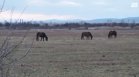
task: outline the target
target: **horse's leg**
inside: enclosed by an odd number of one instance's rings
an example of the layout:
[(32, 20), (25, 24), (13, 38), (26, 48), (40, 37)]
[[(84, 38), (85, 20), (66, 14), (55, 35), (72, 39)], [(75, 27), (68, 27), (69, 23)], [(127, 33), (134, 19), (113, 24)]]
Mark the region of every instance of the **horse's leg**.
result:
[(91, 38), (92, 41), (93, 36), (89, 37)]
[(81, 40), (85, 39), (83, 38), (85, 37), (81, 36)]
[(110, 35), (110, 38), (112, 38), (112, 35)]
[(115, 33), (115, 38), (117, 38), (117, 33)]
[(42, 37), (43, 42), (44, 41), (44, 37)]
[(117, 36), (118, 35), (114, 35), (116, 39)]
[(41, 42), (43, 40), (42, 36), (41, 38)]
[(114, 34), (110, 36), (113, 38), (117, 38), (116, 37)]
[(42, 41), (44, 41), (44, 37), (42, 37)]
[(108, 33), (108, 38), (110, 38), (110, 35)]
[(92, 38), (90, 34), (86, 36), (88, 41), (89, 40)]
[(90, 38), (92, 37), (88, 37), (88, 40), (92, 39)]
[(39, 41), (39, 39), (37, 35), (36, 37), (36, 41)]
[(90, 40), (90, 36), (89, 37), (88, 35), (87, 40)]
[(83, 36), (83, 40), (85, 40), (85, 36)]

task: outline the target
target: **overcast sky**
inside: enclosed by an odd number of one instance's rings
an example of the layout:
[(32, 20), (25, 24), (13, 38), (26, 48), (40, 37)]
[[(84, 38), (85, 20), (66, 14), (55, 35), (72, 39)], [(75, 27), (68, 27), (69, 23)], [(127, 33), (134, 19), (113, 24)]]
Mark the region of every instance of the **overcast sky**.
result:
[[(11, 9), (14, 9), (13, 15), (13, 19), (20, 18), (20, 19), (29, 20), (40, 20), (57, 19), (67, 20), (72, 19), (85, 19), (83, 20), (89, 19), (106, 18), (117, 18), (134, 17), (139, 16), (139, 0), (6, 0), (5, 5), (3, 11), (5, 11), (0, 14), (0, 19), (4, 19), (6, 20), (9, 18), (11, 18)], [(4, 0), (0, 0), (0, 6), (2, 6), (2, 1)], [(21, 14), (24, 8), (25, 10), (23, 14)]]

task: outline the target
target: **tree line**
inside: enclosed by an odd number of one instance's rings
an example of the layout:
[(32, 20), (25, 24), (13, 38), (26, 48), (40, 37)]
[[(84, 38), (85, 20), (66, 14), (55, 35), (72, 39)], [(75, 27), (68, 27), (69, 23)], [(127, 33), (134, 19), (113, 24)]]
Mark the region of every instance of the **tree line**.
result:
[(33, 22), (17, 22), (19, 23), (15, 22), (13, 23), (7, 22), (3, 22), (5, 23), (0, 22), (0, 28), (5, 28), (5, 29), (9, 28), (10, 25), (12, 27), (10, 28), (17, 29), (21, 29), (36, 28), (51, 29), (58, 29), (69, 28), (67, 29), (75, 28), (84, 27), (84, 29), (88, 29), (90, 27), (104, 27), (102, 26), (111, 27), (117, 26), (124, 27), (129, 27), (133, 28), (137, 26), (139, 26), (139, 23), (65, 23), (61, 24), (55, 23), (47, 23)]

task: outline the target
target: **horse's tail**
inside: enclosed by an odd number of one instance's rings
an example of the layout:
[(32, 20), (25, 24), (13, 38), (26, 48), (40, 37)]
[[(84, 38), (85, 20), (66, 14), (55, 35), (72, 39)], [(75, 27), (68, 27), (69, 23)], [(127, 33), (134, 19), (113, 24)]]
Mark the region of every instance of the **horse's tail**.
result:
[(108, 38), (110, 38), (110, 34), (108, 34)]
[(108, 38), (111, 38), (111, 30), (108, 34)]
[(81, 39), (82, 41), (84, 37), (84, 34), (82, 32)]
[(37, 32), (36, 37), (36, 41), (40, 40), (39, 39), (39, 36)]

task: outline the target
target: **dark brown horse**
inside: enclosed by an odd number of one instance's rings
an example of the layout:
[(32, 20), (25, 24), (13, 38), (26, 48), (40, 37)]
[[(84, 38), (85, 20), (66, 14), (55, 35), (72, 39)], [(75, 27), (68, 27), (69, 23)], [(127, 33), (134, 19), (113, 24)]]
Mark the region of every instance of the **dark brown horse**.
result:
[(81, 39), (82, 41), (86, 36), (86, 39), (91, 39), (92, 41), (93, 35), (89, 32), (82, 32)]
[(45, 41), (43, 40), (48, 41), (48, 39), (47, 35), (43, 32), (37, 32), (36, 37), (36, 39), (38, 42), (40, 37), (42, 42), (43, 41)]
[(113, 30), (114, 31), (109, 31), (108, 36), (108, 38), (112, 38), (112, 37), (116, 38), (117, 36), (117, 32)]

